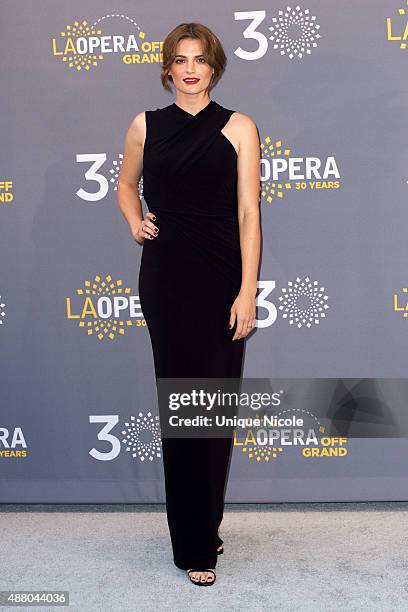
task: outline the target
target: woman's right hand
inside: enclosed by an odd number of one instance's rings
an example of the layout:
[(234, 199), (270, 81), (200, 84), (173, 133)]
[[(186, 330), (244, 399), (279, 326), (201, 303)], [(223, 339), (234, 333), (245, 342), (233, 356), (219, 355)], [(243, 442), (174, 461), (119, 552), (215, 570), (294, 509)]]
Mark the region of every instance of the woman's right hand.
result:
[(156, 217), (152, 212), (148, 212), (145, 217), (141, 222), (139, 226), (136, 231), (132, 232), (133, 237), (139, 244), (143, 244), (145, 239), (153, 240), (158, 234), (159, 230), (154, 224), (151, 220), (155, 221)]

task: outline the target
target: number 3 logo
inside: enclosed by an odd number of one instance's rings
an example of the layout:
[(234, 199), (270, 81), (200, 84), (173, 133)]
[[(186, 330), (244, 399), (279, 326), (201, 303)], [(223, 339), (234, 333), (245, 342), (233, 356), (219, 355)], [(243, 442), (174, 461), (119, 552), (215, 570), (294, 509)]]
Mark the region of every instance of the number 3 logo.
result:
[(235, 12), (234, 15), (235, 20), (251, 20), (251, 22), (243, 33), (244, 38), (249, 39), (253, 39), (258, 42), (258, 47), (253, 51), (246, 51), (239, 46), (234, 52), (239, 58), (250, 61), (262, 58), (266, 53), (268, 49), (268, 41), (265, 35), (260, 32), (256, 31), (256, 29), (266, 17), (266, 11), (250, 11), (246, 12)]
[(261, 290), (257, 297), (256, 302), (257, 306), (265, 308), (267, 312), (267, 316), (265, 319), (257, 320), (257, 328), (263, 328), (268, 327), (276, 321), (277, 317), (277, 311), (276, 307), (274, 303), (266, 299), (269, 295), (276, 287), (276, 281), (258, 281), (257, 285)]

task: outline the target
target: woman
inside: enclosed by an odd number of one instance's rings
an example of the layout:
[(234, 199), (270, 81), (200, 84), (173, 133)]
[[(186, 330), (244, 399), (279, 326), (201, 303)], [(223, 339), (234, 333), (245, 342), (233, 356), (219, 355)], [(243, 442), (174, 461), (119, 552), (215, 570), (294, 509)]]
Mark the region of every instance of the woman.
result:
[[(118, 200), (120, 208), (128, 223), (133, 237), (143, 248), (139, 279), (139, 296), (152, 343), (156, 381), (160, 378), (241, 378), (245, 337), (255, 326), (256, 307), (255, 303), (260, 250), (259, 193), (260, 146), (256, 125), (250, 117), (223, 107), (209, 97), (209, 91), (220, 79), (226, 60), (220, 41), (207, 27), (196, 23), (178, 25), (166, 38), (163, 45), (162, 85), (171, 92), (170, 81), (176, 90), (175, 102), (163, 108), (139, 113), (134, 119), (126, 136), (123, 162), (118, 183)], [(176, 567), (186, 570), (193, 584), (204, 586), (214, 584), (217, 555), (223, 552), (223, 541), (217, 532), (223, 517), (225, 487), (232, 446), (232, 438), (162, 438), (167, 517)], [(144, 197), (150, 210), (144, 218), (138, 192), (138, 185), (142, 172)]]

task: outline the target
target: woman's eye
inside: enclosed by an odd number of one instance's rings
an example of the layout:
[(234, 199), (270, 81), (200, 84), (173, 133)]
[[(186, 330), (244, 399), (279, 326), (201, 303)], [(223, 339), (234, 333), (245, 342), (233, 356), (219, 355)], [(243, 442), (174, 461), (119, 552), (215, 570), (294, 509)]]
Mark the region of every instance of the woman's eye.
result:
[[(180, 63), (184, 61), (184, 59), (180, 58), (176, 59), (175, 62), (176, 64)], [(204, 63), (206, 62), (205, 58), (198, 58), (198, 60), (200, 63)]]

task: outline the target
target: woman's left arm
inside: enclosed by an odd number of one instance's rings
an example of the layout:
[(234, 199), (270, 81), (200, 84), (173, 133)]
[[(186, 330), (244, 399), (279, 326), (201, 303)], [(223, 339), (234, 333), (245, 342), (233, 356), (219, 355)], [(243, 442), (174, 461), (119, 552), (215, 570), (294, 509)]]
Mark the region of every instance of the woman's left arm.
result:
[(260, 187), (260, 145), (258, 133), (255, 122), (248, 115), (238, 114), (239, 126), (238, 179), (238, 211), (242, 265), (242, 278), (240, 291), (231, 309), (230, 328), (237, 322), (236, 331), (232, 340), (243, 338), (255, 327), (256, 313), (256, 300), (257, 282), (260, 254), (260, 244), (261, 240), (260, 227), (259, 195)]

